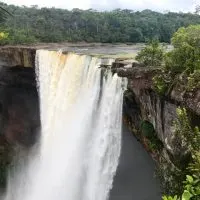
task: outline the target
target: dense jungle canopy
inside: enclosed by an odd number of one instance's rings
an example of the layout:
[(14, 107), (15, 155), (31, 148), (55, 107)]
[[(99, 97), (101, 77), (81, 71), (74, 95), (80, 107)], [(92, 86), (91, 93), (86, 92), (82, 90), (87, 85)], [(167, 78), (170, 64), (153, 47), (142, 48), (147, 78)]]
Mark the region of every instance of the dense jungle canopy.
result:
[(89, 42), (105, 42), (114, 43), (118, 42), (123, 43), (128, 43), (145, 42), (151, 39), (157, 39), (161, 42), (169, 42), (172, 35), (181, 27), (200, 23), (200, 17), (198, 14), (188, 13), (175, 13), (171, 12), (161, 13), (148, 10), (138, 11), (117, 9), (112, 11), (98, 11), (90, 9), (86, 10), (74, 9), (70, 11), (69, 10), (53, 8), (38, 8), (38, 6), (27, 7), (25, 6), (22, 7), (0, 3), (0, 6), (8, 11), (12, 16), (7, 17), (5, 21), (0, 23), (0, 31), (7, 32), (10, 36), (5, 40), (0, 41), (4, 44), (31, 43), (38, 42), (63, 42), (61, 41), (78, 42), (82, 41)]

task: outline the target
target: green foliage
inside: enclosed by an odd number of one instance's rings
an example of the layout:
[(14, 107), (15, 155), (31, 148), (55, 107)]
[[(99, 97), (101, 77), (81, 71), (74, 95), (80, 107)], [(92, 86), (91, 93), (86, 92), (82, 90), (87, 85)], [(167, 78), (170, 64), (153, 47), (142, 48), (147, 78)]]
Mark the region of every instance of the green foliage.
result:
[(162, 64), (164, 52), (164, 50), (161, 46), (158, 40), (153, 40), (149, 42), (144, 49), (141, 50), (136, 57), (136, 60), (145, 65), (146, 66), (161, 66)]
[(142, 133), (145, 137), (150, 138), (155, 134), (155, 131), (153, 125), (149, 122), (145, 120), (143, 121), (142, 121), (140, 126), (141, 128)]
[(175, 48), (179, 48), (186, 44), (187, 44), (193, 47), (199, 47), (200, 37), (199, 35), (200, 31), (200, 25), (191, 25), (185, 28), (185, 27), (180, 27), (176, 33), (175, 32), (171, 40), (172, 43)]
[(5, 32), (0, 32), (0, 42), (2, 40), (6, 40), (8, 38), (9, 34)]
[(195, 151), (192, 156), (193, 160), (193, 162), (189, 164), (189, 167), (188, 168), (192, 174), (196, 177), (199, 177), (200, 180), (200, 153), (199, 151)]
[(173, 36), (171, 41), (174, 48), (171, 52), (167, 53), (165, 58), (165, 62), (167, 69), (176, 74), (177, 73), (181, 73), (185, 71), (189, 74), (194, 72), (194, 70), (199, 70), (200, 68), (200, 50), (199, 46), (200, 42), (200, 25), (191, 25), (186, 28), (183, 27), (178, 30)]
[(38, 8), (37, 6), (27, 7), (21, 7), (0, 3), (0, 6), (5, 9), (10, 13), (12, 13), (13, 17), (7, 17), (5, 21), (1, 25), (1, 29), (23, 30), (28, 31), (38, 42), (58, 42), (65, 41), (74, 42), (78, 41), (93, 42), (108, 42), (112, 43), (119, 42), (135, 42), (144, 42), (148, 40), (157, 39), (162, 42), (170, 42), (170, 39), (173, 33), (183, 26), (187, 26), (190, 24), (196, 24), (200, 23), (200, 18), (198, 15), (187, 13), (174, 13), (170, 12), (165, 14), (160, 13), (149, 10), (145, 10), (140, 12), (136, 12), (131, 10), (125, 10), (117, 9), (109, 12), (105, 11), (100, 12), (92, 9), (86, 10), (74, 9), (70, 11), (68, 10), (52, 8)]
[(6, 29), (7, 35), (7, 37), (2, 40), (0, 40), (0, 44), (2, 45), (7, 44), (12, 44), (10, 45), (17, 44), (22, 44), (33, 43), (37, 42), (36, 38), (30, 33), (25, 30), (20, 30)]
[(0, 22), (1, 22), (5, 21), (8, 16), (12, 16), (10, 12), (9, 12), (2, 6), (0, 6)]
[(187, 79), (188, 83), (187, 81), (187, 85), (186, 87), (187, 91), (194, 91), (195, 89), (199, 89), (200, 87), (200, 70), (194, 70), (194, 72), (189, 75), (188, 75)]
[[(176, 122), (174, 123), (175, 129), (175, 134), (178, 134), (180, 137), (181, 145), (185, 147), (187, 151), (191, 153), (192, 157), (192, 161), (189, 164), (187, 168), (187, 172), (186, 179), (183, 183), (183, 193), (181, 194), (176, 195), (179, 196), (178, 200), (199, 200), (200, 198), (200, 144), (200, 132), (198, 127), (192, 128), (190, 124), (190, 121), (188, 117), (187, 112), (185, 108), (177, 108), (177, 114), (178, 118)], [(165, 200), (173, 199), (173, 197), (169, 197), (165, 196), (163, 198)]]
[(190, 124), (191, 124), (187, 114), (187, 112), (185, 108), (177, 108), (177, 113), (178, 119), (175, 121), (174, 126), (175, 130), (175, 134), (179, 136), (182, 142), (182, 145), (186, 146), (189, 152), (190, 151), (192, 154), (194, 151), (198, 151), (200, 147), (199, 148), (200, 140), (200, 135), (199, 128), (197, 127), (195, 127), (195, 129), (192, 128)]
[(159, 160), (159, 164), (156, 170), (156, 174), (159, 179), (161, 184), (161, 188), (164, 194), (174, 196), (174, 194), (180, 195), (183, 191), (183, 182), (187, 173), (186, 173), (174, 165), (171, 161), (166, 159), (165, 157), (161, 156)]
[(160, 94), (164, 94), (169, 93), (174, 86), (181, 87), (182, 90), (189, 91), (193, 91), (200, 88), (200, 50), (199, 46), (200, 42), (200, 25), (191, 25), (186, 28), (182, 27), (174, 34), (171, 41), (174, 47), (171, 51), (167, 52), (164, 56), (164, 69), (162, 73), (154, 76), (153, 80), (153, 84), (155, 91)]
[(171, 196), (163, 196), (162, 200), (179, 200), (181, 199), (177, 197), (177, 195), (173, 197)]
[(168, 82), (167, 84), (165, 77), (164, 79), (163, 74), (159, 74), (153, 77), (153, 85), (155, 90), (158, 94), (163, 95), (165, 94), (168, 88)]
[[(187, 175), (186, 177), (186, 181), (184, 183), (184, 189), (185, 189), (182, 195), (182, 200), (186, 200), (195, 199), (195, 200), (200, 198), (200, 181), (199, 177), (193, 176), (191, 176)], [(200, 169), (199, 170), (200, 172)]]
[(141, 131), (143, 136), (148, 139), (148, 146), (150, 150), (154, 152), (159, 151), (163, 148), (163, 144), (162, 143), (158, 138), (155, 132), (155, 130), (153, 124), (152, 124), (146, 120), (144, 120), (143, 122), (142, 120), (140, 127), (141, 127)]

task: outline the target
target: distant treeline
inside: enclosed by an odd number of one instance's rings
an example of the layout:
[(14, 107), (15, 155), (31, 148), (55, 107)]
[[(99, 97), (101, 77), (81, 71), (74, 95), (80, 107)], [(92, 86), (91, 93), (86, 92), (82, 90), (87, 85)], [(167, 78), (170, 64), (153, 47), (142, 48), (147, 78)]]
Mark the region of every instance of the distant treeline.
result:
[(43, 8), (39, 9), (37, 6), (27, 7), (21, 7), (0, 3), (1, 6), (10, 12), (14, 16), (9, 16), (5, 21), (0, 24), (0, 30), (8, 33), (9, 37), (0, 43), (7, 43), (14, 44), (18, 43), (41, 42), (60, 42), (64, 41), (75, 42), (83, 41), (88, 42), (100, 42), (117, 43), (115, 42), (128, 43), (145, 42), (151, 39), (157, 39), (161, 42), (170, 42), (171, 35), (180, 27), (192, 24), (200, 24), (200, 17), (198, 14), (186, 13), (177, 13), (169, 12), (164, 14), (148, 10), (141, 11), (123, 10), (118, 9), (111, 11), (104, 11), (100, 12), (92, 9), (86, 10), (74, 9), (71, 11), (63, 9), (51, 8)]

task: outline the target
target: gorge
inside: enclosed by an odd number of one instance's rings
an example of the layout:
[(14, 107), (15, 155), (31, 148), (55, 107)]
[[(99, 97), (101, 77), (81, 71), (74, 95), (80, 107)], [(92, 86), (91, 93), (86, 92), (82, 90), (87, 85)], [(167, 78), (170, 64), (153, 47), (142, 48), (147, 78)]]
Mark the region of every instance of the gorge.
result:
[[(159, 73), (158, 69), (139, 68), (132, 60), (124, 59), (111, 59), (94, 56), (75, 54), (38, 50), (31, 48), (4, 48), (0, 50), (1, 72), (0, 80), (2, 97), (1, 102), (1, 142), (4, 147), (4, 140), (10, 145), (20, 144), (27, 148), (34, 145), (37, 140), (40, 128), (39, 106), (35, 80), (34, 69), (36, 68), (39, 87), (42, 132), (40, 153), (45, 160), (36, 162), (38, 169), (36, 174), (30, 178), (30, 190), (21, 186), (16, 188), (15, 198), (19, 194), (18, 199), (56, 199), (58, 194), (62, 200), (66, 197), (73, 200), (82, 199), (106, 199), (116, 170), (121, 146), (120, 125), (122, 115), (125, 122), (122, 137), (122, 156), (119, 162), (119, 167), (115, 176), (113, 189), (110, 196), (111, 200), (123, 199), (128, 200), (134, 197), (138, 200), (150, 199), (155, 200), (161, 198), (158, 182), (153, 178), (154, 164), (150, 157), (131, 134), (130, 130), (139, 135), (141, 120), (152, 124), (159, 138), (163, 142), (165, 152), (170, 151), (171, 155), (175, 154), (171, 140), (173, 134), (172, 123), (176, 118), (176, 109), (179, 105), (183, 105), (190, 109), (194, 123), (198, 123), (199, 117), (199, 98), (198, 91), (191, 93), (180, 93), (177, 85), (169, 96), (164, 98), (159, 96), (152, 88), (152, 76)], [(129, 81), (123, 99), (122, 92), (125, 88), (124, 78)], [(84, 167), (80, 162), (85, 156), (91, 159), (86, 161)], [(71, 193), (67, 193), (63, 189), (63, 184), (67, 185)], [(63, 135), (61, 127), (68, 132), (76, 134)], [(47, 192), (41, 191), (42, 185), (47, 186)], [(66, 152), (73, 151), (75, 156), (70, 157)], [(60, 183), (60, 177), (71, 177)], [(80, 183), (87, 177), (85, 184), (83, 189)], [(101, 72), (106, 74), (107, 79), (103, 81)], [(58, 108), (60, 107), (71, 115), (66, 115)], [(12, 200), (10, 191), (5, 199)], [(106, 176), (100, 176), (99, 170), (104, 172)], [(49, 139), (44, 133), (52, 133)], [(38, 177), (43, 177), (44, 183), (40, 182)], [(70, 159), (74, 160), (70, 164), (65, 162)], [(27, 174), (23, 174), (28, 182), (29, 178)], [(11, 181), (11, 188), (17, 183)], [(116, 72), (118, 76), (112, 76), (112, 72)], [(29, 191), (28, 196), (32, 196), (27, 198), (25, 191)], [(47, 149), (49, 145), (56, 148)], [(89, 144), (91, 148), (83, 148)], [(76, 176), (72, 176), (73, 172), (77, 172)], [(60, 137), (56, 138), (55, 131)], [(99, 183), (106, 183), (99, 187)], [(122, 113), (122, 99), (123, 103), (123, 116)], [(122, 172), (124, 168), (128, 173)], [(107, 68), (112, 68), (109, 73)], [(89, 143), (94, 140), (94, 145)], [(52, 186), (57, 189), (52, 191)], [(79, 173), (82, 173), (81, 181)], [(98, 170), (97, 166), (103, 167)], [(36, 66), (34, 64), (36, 55)], [(52, 157), (46, 156), (50, 153)], [(47, 174), (51, 172), (52, 177)], [(52, 183), (52, 178), (56, 180)], [(126, 195), (124, 191), (129, 191)], [(89, 68), (82, 66), (90, 66)], [(28, 175), (30, 169), (27, 170)]]

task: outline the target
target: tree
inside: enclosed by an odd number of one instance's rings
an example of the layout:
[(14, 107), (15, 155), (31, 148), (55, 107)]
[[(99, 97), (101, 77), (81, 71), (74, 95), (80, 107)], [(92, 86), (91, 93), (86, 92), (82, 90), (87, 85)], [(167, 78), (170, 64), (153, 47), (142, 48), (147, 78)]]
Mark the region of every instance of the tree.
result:
[(165, 60), (167, 69), (171, 70), (174, 74), (183, 72), (184, 71), (189, 74), (194, 72), (194, 70), (200, 70), (200, 25), (191, 25), (186, 28), (183, 27), (178, 30), (173, 36), (171, 41), (173, 46), (174, 46), (174, 49), (166, 55), (166, 59)]
[(136, 57), (136, 60), (140, 62), (146, 66), (161, 66), (162, 64), (164, 52), (163, 48), (161, 46), (157, 40), (153, 40), (149, 42), (145, 48), (140, 51)]
[(200, 12), (200, 5), (197, 5), (195, 8), (195, 14), (199, 14)]
[(0, 32), (0, 41), (4, 40), (8, 38), (9, 34), (4, 32)]
[[(74, 9), (70, 11), (69, 10), (53, 8), (40, 8), (36, 6), (27, 7), (25, 6), (21, 7), (12, 5), (8, 5), (0, 2), (0, 6), (8, 12), (1, 10), (6, 16), (10, 15), (7, 13), (12, 13), (13, 17), (5, 17), (5, 21), (0, 24), (0, 29), (3, 30), (9, 29), (11, 33), (16, 31), (18, 34), (22, 29), (24, 34), (33, 37), (39, 42), (60, 42), (65, 41), (76, 42), (80, 41), (93, 42), (110, 42), (112, 43), (117, 42), (130, 43), (145, 42), (153, 39), (157, 39), (161, 42), (170, 42), (170, 39), (173, 33), (183, 26), (185, 27), (191, 24), (200, 24), (200, 16), (196, 14), (184, 13), (160, 13), (149, 10), (137, 11), (117, 9), (112, 11), (102, 11), (102, 12), (90, 9), (88, 10)], [(17, 45), (17, 40), (10, 41), (8, 38), (7, 43), (15, 41)], [(31, 40), (25, 40), (25, 44)]]
[(10, 15), (12, 14), (9, 12), (1, 6), (0, 7), (0, 22), (3, 22), (9, 14)]

